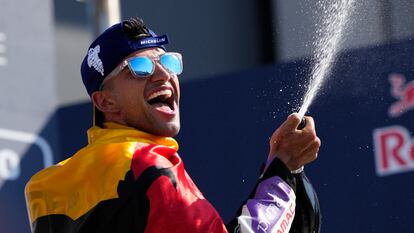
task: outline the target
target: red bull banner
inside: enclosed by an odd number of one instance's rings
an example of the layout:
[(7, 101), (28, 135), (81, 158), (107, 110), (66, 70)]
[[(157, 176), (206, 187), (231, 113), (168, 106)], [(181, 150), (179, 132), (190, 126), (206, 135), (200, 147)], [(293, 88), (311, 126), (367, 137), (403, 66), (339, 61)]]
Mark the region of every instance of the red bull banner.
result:
[[(322, 233), (357, 233), (414, 232), (414, 224), (412, 220), (414, 205), (414, 185), (411, 185), (414, 175), (414, 41), (408, 40), (397, 43), (370, 48), (343, 52), (335, 62), (331, 73), (310, 107), (307, 114), (314, 116), (317, 131), (322, 142), (318, 160), (304, 168), (317, 190), (322, 210)], [(233, 213), (231, 209), (244, 199), (241, 194), (247, 194), (257, 175), (257, 170), (267, 153), (267, 139), (284, 118), (293, 111), (297, 111), (307, 85), (312, 64), (312, 60), (305, 59), (300, 61), (252, 70), (245, 72), (183, 85), (183, 129), (179, 136), (181, 140), (181, 150), (190, 172), (199, 183), (201, 190), (217, 207), (224, 218), (229, 218)], [(205, 166), (216, 172), (207, 174), (203, 173)], [(197, 96), (197, 100), (190, 100), (184, 96)], [(206, 148), (205, 141), (214, 142)], [(201, 98), (203, 103), (197, 104)]]

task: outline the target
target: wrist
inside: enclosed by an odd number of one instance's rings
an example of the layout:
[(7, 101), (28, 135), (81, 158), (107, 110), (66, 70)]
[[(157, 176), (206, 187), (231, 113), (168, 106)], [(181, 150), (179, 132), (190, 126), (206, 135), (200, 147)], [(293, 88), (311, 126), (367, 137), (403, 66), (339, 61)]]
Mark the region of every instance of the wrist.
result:
[(260, 182), (269, 178), (276, 176), (280, 177), (283, 180), (293, 188), (295, 187), (296, 183), (294, 174), (292, 174), (290, 169), (286, 166), (284, 162), (279, 159), (279, 158), (276, 157), (271, 160), (268, 160), (267, 169), (261, 174), (259, 182)]
[(293, 170), (291, 170), (291, 173), (294, 174), (298, 174), (302, 172), (303, 172), (304, 168), (304, 166), (301, 166), (300, 168)]

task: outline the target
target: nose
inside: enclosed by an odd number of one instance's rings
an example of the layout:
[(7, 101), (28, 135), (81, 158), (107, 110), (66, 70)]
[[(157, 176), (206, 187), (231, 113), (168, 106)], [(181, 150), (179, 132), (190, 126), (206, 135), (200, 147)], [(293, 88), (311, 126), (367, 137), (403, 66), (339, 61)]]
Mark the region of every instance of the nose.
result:
[(155, 67), (153, 75), (150, 78), (152, 82), (161, 81), (165, 82), (171, 79), (171, 74), (163, 67), (162, 66), (159, 62), (155, 62)]

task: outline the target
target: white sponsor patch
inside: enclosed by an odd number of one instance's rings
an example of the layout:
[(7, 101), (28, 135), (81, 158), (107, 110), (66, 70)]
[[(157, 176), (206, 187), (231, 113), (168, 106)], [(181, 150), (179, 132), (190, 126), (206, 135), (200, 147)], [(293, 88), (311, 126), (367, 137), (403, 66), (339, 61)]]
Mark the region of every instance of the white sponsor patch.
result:
[(90, 48), (88, 52), (88, 55), (87, 62), (90, 69), (93, 66), (95, 70), (101, 74), (103, 77), (104, 75), (104, 69), (103, 64), (98, 55), (98, 54), (100, 51), (100, 46), (98, 45), (94, 47), (96, 48)]

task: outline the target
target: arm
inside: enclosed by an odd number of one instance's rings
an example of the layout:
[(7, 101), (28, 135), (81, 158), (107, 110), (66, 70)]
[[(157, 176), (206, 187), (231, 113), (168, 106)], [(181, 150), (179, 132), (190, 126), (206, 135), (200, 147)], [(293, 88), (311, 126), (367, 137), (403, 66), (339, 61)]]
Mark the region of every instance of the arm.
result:
[(291, 171), (296, 170), (308, 163), (316, 159), (316, 154), (319, 149), (320, 141), (315, 134), (313, 119), (306, 116), (307, 126), (301, 130), (296, 130), (301, 120), (297, 114), (292, 114), (274, 133), (270, 140), (270, 150), (268, 160), (265, 170), (248, 199), (239, 210), (236, 218), (231, 221), (227, 226), (228, 232), (310, 232), (319, 228), (319, 205), (314, 191), (304, 172), (297, 174), (292, 174)]

